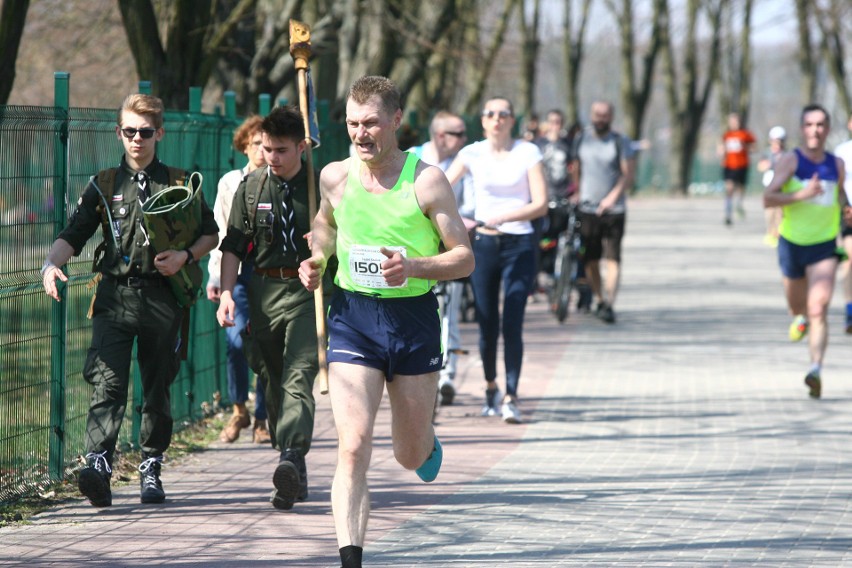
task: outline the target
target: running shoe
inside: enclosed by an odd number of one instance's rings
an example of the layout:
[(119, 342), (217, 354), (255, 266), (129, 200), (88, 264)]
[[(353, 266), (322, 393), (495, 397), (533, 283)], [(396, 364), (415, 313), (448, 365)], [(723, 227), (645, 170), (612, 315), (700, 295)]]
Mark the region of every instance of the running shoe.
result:
[(499, 389), (489, 390), (486, 389), (485, 394), (486, 402), (481, 411), (481, 415), (486, 417), (497, 416), (499, 413), (497, 406), (502, 397), (501, 393)]
[(805, 316), (801, 315), (797, 315), (792, 321), (789, 328), (789, 337), (790, 341), (795, 342), (801, 341), (807, 333), (808, 329), (808, 322)]
[(504, 402), (501, 409), (502, 418), (504, 422), (511, 424), (520, 424), (522, 421), (520, 412), (514, 402), (510, 400), (511, 401)]
[(821, 379), (819, 373), (814, 371), (810, 371), (805, 377), (804, 382), (809, 389), (809, 396), (812, 398), (817, 399), (821, 397)]
[(421, 466), (415, 470), (415, 472), (421, 480), (428, 483), (434, 481), (437, 477), (442, 464), (442, 447), (436, 435), (434, 441), (433, 449), (429, 456)]
[(452, 377), (448, 376), (442, 376), (439, 382), (440, 405), (445, 406), (452, 405), (456, 392)]

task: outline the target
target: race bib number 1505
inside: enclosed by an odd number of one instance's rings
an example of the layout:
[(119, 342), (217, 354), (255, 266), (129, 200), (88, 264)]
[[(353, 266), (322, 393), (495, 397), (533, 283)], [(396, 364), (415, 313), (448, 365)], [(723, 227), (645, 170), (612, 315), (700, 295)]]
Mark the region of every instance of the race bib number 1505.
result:
[[(403, 287), (407, 286), (407, 279), (399, 286), (389, 286), (382, 275), (381, 263), (388, 258), (380, 250), (380, 246), (354, 245), (349, 250), (349, 266), (350, 274), (354, 283), (360, 286), (374, 289)], [(407, 252), (404, 246), (386, 246), (385, 248), (400, 253), (405, 257)]]

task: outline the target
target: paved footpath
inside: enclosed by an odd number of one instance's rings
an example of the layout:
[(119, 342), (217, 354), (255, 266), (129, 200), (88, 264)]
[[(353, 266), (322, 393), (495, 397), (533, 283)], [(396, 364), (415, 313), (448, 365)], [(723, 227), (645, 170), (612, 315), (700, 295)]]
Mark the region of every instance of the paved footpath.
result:
[[(762, 245), (762, 212), (756, 199), (748, 201), (749, 218), (728, 229), (721, 224), (721, 199), (638, 198), (631, 204), (624, 255), (623, 285), (614, 327), (575, 313), (560, 327), (547, 313), (544, 302), (530, 304), (525, 329), (526, 350), (521, 392), (525, 425), (507, 426), (498, 419), (478, 417), (483, 387), (473, 324), (464, 325), (464, 342), (473, 352), (463, 360), (457, 404), (441, 409), (436, 422), (445, 447), (445, 466), (437, 482), (427, 485), (394, 463), (389, 443), (387, 407), (380, 412), (371, 474), (372, 513), (364, 565), (404, 567), (707, 566), (852, 566), (852, 338), (842, 335), (842, 297), (836, 292), (830, 316), (831, 341), (823, 374), (823, 400), (809, 400), (802, 379), (807, 369), (806, 345), (788, 343), (786, 313), (774, 251)], [(233, 445), (218, 444), (165, 468), (164, 481), (169, 497), (164, 505), (140, 506), (136, 482), (116, 489), (112, 508), (97, 510), (81, 500), (36, 516), (30, 524), (0, 529), (0, 566), (91, 566), (339, 567), (328, 500), (336, 444), (327, 398), (319, 396), (315, 445), (308, 457), (311, 498), (288, 513), (275, 510), (267, 503), (276, 453), (241, 440)]]

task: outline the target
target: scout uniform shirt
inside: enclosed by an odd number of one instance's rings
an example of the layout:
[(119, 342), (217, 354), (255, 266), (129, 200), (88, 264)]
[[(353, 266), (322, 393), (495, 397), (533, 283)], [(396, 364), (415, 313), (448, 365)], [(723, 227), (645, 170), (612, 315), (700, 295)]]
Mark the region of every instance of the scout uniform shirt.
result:
[[(243, 179), (235, 195), (230, 215), (227, 233), (220, 246), (220, 251), (233, 253), (242, 261), (253, 260), (255, 269), (272, 269), (281, 268), (298, 269), (299, 263), (312, 255), (305, 236), (310, 230), (310, 221), (307, 188), (307, 171), (304, 163), (298, 172), (291, 180), (285, 180), (272, 173), (269, 166), (258, 168)], [(247, 203), (247, 190), (257, 196), (257, 209), (253, 219), (251, 210), (254, 205)], [(263, 184), (258, 193), (257, 183)], [(320, 197), (317, 191), (317, 204)], [(292, 209), (292, 217), (288, 214)]]
[[(58, 236), (73, 247), (75, 256), (79, 255), (86, 243), (99, 227), (103, 226), (106, 245), (104, 256), (96, 270), (108, 277), (120, 279), (128, 277), (160, 278), (161, 274), (154, 268), (154, 256), (158, 253), (150, 245), (143, 219), (136, 172), (132, 170), (123, 156), (115, 178), (112, 195), (103, 195), (108, 199), (112, 218), (112, 226), (106, 227), (101, 210), (104, 205), (103, 199), (92, 183), (88, 184), (81, 197), (68, 225)], [(148, 178), (147, 184), (149, 197), (169, 186), (169, 169), (156, 158), (144, 170)], [(218, 229), (213, 213), (202, 199), (202, 216), (201, 231), (203, 235), (217, 234)], [(121, 250), (116, 250), (115, 241), (119, 243)], [(99, 186), (102, 192), (107, 189)], [(122, 260), (126, 255), (127, 261)]]

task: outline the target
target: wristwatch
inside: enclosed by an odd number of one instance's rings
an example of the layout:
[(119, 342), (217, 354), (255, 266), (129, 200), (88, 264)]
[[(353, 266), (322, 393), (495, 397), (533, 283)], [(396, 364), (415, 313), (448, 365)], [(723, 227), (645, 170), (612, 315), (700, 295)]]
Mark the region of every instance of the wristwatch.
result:
[(187, 248), (183, 250), (186, 252), (188, 257), (186, 263), (184, 265), (189, 266), (195, 263), (195, 259), (190, 249), (188, 248)]

